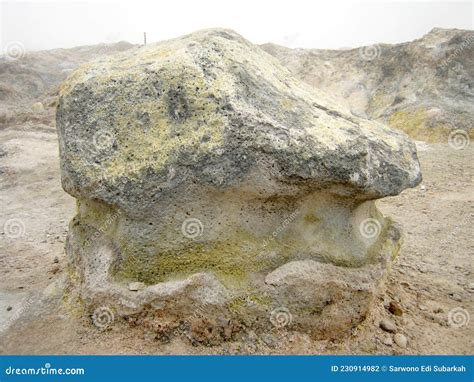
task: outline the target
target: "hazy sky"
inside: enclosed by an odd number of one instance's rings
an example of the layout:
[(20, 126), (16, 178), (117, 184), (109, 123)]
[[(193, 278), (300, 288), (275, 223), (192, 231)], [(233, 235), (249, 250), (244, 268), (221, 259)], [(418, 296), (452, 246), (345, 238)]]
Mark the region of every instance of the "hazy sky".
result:
[(412, 40), (422, 36), (434, 27), (473, 29), (473, 1), (445, 1), (441, 2), (423, 1), (403, 1), (393, 2), (383, 1), (363, 2), (359, 1), (273, 0), (208, 0), (124, 1), (56, 1), (52, 2), (0, 0), (0, 40), (3, 46), (12, 41), (18, 41), (28, 50), (34, 50), (83, 45), (124, 40), (136, 43), (141, 42), (145, 30), (149, 41), (157, 41), (174, 37), (204, 28), (215, 27), (232, 28), (255, 43), (273, 42), (291, 47), (326, 48), (356, 47), (380, 42), (393, 43)]

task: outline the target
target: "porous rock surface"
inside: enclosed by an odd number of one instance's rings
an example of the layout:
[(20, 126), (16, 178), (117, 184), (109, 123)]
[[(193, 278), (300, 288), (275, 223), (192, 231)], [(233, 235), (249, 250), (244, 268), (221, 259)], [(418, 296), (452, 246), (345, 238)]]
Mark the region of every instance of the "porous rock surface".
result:
[[(62, 86), (57, 113), (63, 188), (78, 200), (78, 213), (71, 223), (67, 247), (76, 287), (89, 310), (106, 305), (118, 314), (139, 320), (151, 315), (160, 322), (160, 330), (171, 333), (190, 332), (195, 341), (212, 344), (231, 337), (241, 329), (268, 330), (285, 327), (307, 332), (319, 338), (333, 338), (347, 333), (364, 319), (401, 242), (398, 226), (378, 212), (374, 200), (416, 185), (422, 180), (414, 144), (404, 135), (381, 124), (355, 117), (323, 93), (299, 81), (275, 59), (231, 30), (212, 29), (138, 48), (90, 63), (75, 71)], [(142, 282), (146, 287), (130, 291), (128, 284)]]

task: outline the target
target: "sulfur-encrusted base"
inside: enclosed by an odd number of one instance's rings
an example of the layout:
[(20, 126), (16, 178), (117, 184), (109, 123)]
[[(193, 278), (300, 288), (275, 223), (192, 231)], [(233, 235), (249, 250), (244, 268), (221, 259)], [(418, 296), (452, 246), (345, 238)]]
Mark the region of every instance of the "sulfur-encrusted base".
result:
[[(220, 198), (220, 205), (208, 204), (206, 200), (192, 205), (197, 218), (186, 218), (179, 213), (188, 206), (179, 205), (168, 221), (148, 219), (146, 230), (143, 222), (134, 220), (117, 210), (99, 203), (81, 202), (75, 219), (71, 222), (67, 248), (76, 276), (81, 298), (92, 312), (98, 307), (105, 306), (115, 311), (117, 315), (152, 320), (161, 331), (171, 335), (177, 330), (189, 331), (196, 341), (216, 343), (232, 337), (232, 333), (245, 328), (255, 330), (273, 330), (280, 327), (309, 333), (318, 338), (334, 338), (346, 335), (365, 318), (400, 245), (400, 232), (396, 225), (378, 212), (373, 202), (358, 203), (322, 194), (312, 194), (290, 204), (295, 210), (284, 218), (283, 210), (288, 209), (288, 200), (272, 201), (249, 208), (249, 201), (230, 196)], [(205, 336), (193, 332), (204, 326), (212, 330)], [(129, 284), (143, 282), (143, 287), (131, 292)], [(187, 222), (196, 224), (197, 231), (187, 232)], [(271, 203), (279, 215), (268, 213), (267, 203)], [(246, 214), (232, 215), (233, 211), (240, 211), (246, 206)], [(252, 222), (251, 229), (245, 229), (248, 221)], [(233, 226), (225, 226), (224, 221), (232, 222)]]

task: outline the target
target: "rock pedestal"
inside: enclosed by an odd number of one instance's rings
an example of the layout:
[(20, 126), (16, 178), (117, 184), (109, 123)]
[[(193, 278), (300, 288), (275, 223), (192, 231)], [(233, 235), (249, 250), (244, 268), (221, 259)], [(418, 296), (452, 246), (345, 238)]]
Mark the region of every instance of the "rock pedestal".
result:
[(360, 119), (337, 105), (330, 97), (299, 82), (272, 57), (230, 30), (205, 30), (173, 40), (134, 49), (80, 67), (62, 86), (57, 115), (63, 188), (77, 199), (78, 211), (70, 226), (67, 248), (79, 293), (91, 311), (105, 305), (120, 315), (153, 316), (164, 332), (175, 333), (185, 329), (199, 342), (213, 343), (230, 338), (241, 329), (266, 330), (283, 327), (307, 332), (324, 339), (343, 335), (363, 320), (400, 244), (400, 231), (394, 223), (379, 213), (373, 201), (419, 184), (421, 177), (414, 144), (404, 135), (376, 122)]

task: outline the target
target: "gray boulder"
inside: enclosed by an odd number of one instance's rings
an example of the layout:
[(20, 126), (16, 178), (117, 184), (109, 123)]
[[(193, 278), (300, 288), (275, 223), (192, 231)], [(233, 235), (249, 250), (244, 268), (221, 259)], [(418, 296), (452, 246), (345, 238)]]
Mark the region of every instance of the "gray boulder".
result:
[[(88, 306), (109, 305), (122, 314), (141, 314), (152, 306), (167, 323), (187, 319), (193, 309), (201, 308), (200, 322), (231, 322), (264, 330), (281, 326), (281, 310), (294, 316), (295, 328), (323, 337), (344, 333), (363, 319), (372, 299), (400, 245), (400, 232), (391, 220), (382, 216), (372, 200), (397, 193), (422, 181), (414, 144), (402, 133), (391, 130), (383, 124), (355, 117), (325, 94), (300, 82), (272, 57), (231, 30), (212, 29), (202, 31), (173, 40), (137, 48), (87, 64), (75, 71), (61, 87), (57, 116), (63, 188), (78, 200), (78, 214), (71, 223), (67, 251), (76, 274), (77, 289)], [(293, 300), (297, 289), (324, 288), (326, 269), (352, 283), (339, 282), (335, 288), (343, 293), (344, 306), (350, 307), (337, 317), (338, 329), (314, 330), (319, 316), (330, 322), (328, 314), (322, 316), (321, 299), (316, 296)], [(311, 276), (302, 276), (293, 287), (275, 281), (275, 272), (297, 261), (307, 265)], [(362, 276), (368, 279), (363, 299), (352, 300)], [(141, 282), (147, 286), (139, 291), (129, 291), (129, 283)], [(226, 340), (234, 330), (221, 326), (218, 331)], [(188, 329), (199, 326), (194, 316)], [(363, 308), (350, 309), (356, 303)]]

